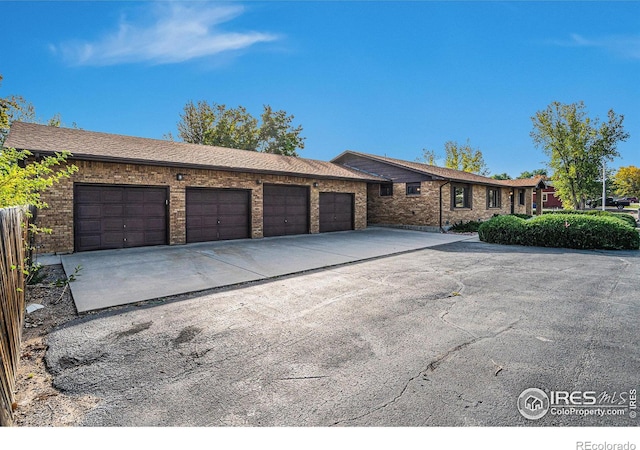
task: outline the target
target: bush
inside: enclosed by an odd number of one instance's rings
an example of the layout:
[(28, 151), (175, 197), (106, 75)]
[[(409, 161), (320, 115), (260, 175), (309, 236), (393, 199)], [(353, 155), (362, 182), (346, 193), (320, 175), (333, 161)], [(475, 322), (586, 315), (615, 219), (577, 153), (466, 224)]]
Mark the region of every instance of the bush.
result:
[(449, 230), (449, 231), (465, 233), (463, 232), (478, 232), (479, 227), (484, 222), (478, 221), (471, 221), (467, 222), (462, 222), (454, 224)]
[(526, 221), (512, 216), (501, 216), (484, 223), (479, 229), (479, 237), (482, 241), (494, 243), (511, 245), (516, 244), (533, 246), (585, 249), (640, 249), (640, 234), (625, 222), (616, 217), (609, 217), (605, 215), (581, 214), (567, 214), (546, 214)]
[(624, 213), (613, 213), (608, 211), (596, 210), (561, 210), (557, 211), (547, 211), (542, 214), (577, 214), (593, 216), (597, 216), (612, 217), (617, 218), (624, 221), (633, 227), (636, 227), (636, 221), (634, 217), (630, 214)]
[(526, 220), (512, 215), (501, 215), (495, 217), (484, 223), (479, 227), (479, 239), (486, 242), (506, 244), (509, 245), (515, 245), (519, 244), (526, 245), (522, 240), (526, 230)]

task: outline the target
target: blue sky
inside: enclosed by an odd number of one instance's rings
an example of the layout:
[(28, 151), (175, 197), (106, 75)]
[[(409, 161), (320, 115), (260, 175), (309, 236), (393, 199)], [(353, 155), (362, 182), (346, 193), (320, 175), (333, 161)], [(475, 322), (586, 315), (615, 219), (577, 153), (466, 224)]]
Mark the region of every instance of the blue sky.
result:
[(530, 117), (553, 101), (568, 103), (584, 100), (590, 116), (605, 118), (609, 108), (625, 116), (625, 127), (632, 137), (618, 147), (623, 156), (614, 165), (640, 165), (640, 2), (398, 2), (337, 1), (233, 2), (27, 2), (0, 2), (0, 14), (5, 24), (0, 72), (4, 77), (0, 95), (20, 94), (32, 103), (43, 120), (59, 112), (66, 124), (75, 123), (88, 130), (155, 138), (174, 131), (185, 102), (203, 100), (234, 106), (242, 105), (258, 117), (264, 104), (287, 111), (303, 127), (307, 145), (300, 156), (328, 160), (348, 149), (413, 160), (427, 147), (442, 154), (445, 141), (466, 142), (481, 150), (492, 174), (506, 172), (513, 176), (542, 166), (546, 156), (532, 145)]

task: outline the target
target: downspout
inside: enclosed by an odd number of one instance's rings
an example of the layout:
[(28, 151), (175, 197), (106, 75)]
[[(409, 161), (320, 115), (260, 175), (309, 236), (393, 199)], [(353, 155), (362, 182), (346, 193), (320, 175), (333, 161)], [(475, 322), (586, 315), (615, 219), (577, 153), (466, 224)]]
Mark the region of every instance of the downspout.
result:
[(442, 188), (448, 184), (450, 184), (450, 180), (440, 186), (439, 191), (439, 226), (441, 233), (445, 233), (445, 230), (443, 229), (442, 218), (443, 211), (442, 208)]

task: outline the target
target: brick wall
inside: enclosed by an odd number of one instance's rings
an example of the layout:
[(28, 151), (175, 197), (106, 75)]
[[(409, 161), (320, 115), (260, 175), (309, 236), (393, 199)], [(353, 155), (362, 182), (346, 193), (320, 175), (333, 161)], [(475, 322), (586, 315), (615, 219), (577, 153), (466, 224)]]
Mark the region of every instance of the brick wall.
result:
[[(469, 185), (472, 191), (471, 208), (452, 208), (451, 201), (451, 184), (444, 181), (422, 181), (421, 186), (421, 191), (419, 195), (406, 195), (406, 183), (393, 183), (393, 196), (380, 196), (380, 188), (378, 184), (369, 184), (367, 192), (368, 198), (368, 220), (370, 224), (384, 224), (438, 227), (440, 223), (440, 189), (442, 185), (442, 225), (446, 226), (473, 220), (487, 220), (495, 214), (511, 214), (510, 188), (500, 188), (501, 202), (499, 208), (487, 208), (487, 186), (479, 185)], [(525, 205), (519, 205), (518, 190), (514, 191), (515, 198), (514, 213), (531, 213), (531, 188), (525, 191)]]
[[(262, 218), (263, 198), (263, 183), (310, 186), (310, 233), (319, 233), (319, 192), (342, 192), (355, 194), (354, 224), (356, 229), (364, 229), (366, 225), (367, 205), (365, 182), (318, 179), (301, 177), (266, 175), (198, 169), (181, 169), (169, 167), (87, 161), (72, 161), (80, 169), (71, 178), (60, 182), (42, 196), (49, 207), (38, 212), (38, 222), (40, 226), (52, 229), (52, 235), (39, 234), (37, 244), (41, 253), (63, 253), (72, 252), (74, 244), (73, 217), (73, 183), (89, 183), (169, 187), (169, 244), (183, 244), (186, 240), (186, 218), (185, 203), (187, 187), (236, 188), (252, 190), (251, 221), (253, 238), (263, 238)], [(176, 176), (179, 172), (185, 175), (183, 181), (177, 181)], [(318, 188), (312, 186), (314, 182), (318, 182)]]

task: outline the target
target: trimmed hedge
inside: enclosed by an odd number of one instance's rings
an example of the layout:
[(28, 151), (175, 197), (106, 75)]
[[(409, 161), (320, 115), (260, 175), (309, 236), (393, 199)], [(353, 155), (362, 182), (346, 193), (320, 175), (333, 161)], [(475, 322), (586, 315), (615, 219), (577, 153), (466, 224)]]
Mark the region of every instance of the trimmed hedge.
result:
[(479, 230), (479, 237), (482, 241), (501, 244), (584, 249), (640, 249), (640, 234), (635, 229), (616, 217), (608, 217), (604, 215), (570, 214), (550, 214), (540, 216), (527, 220), (512, 216), (502, 216), (496, 217), (482, 224)]
[(613, 213), (608, 211), (596, 210), (560, 210), (556, 211), (546, 211), (542, 214), (576, 214), (594, 216), (614, 217), (623, 220), (631, 226), (636, 228), (636, 221), (634, 217), (630, 214), (624, 213)]
[(525, 245), (522, 240), (526, 232), (526, 220), (512, 215), (500, 215), (494, 217), (481, 225), (478, 232), (480, 240), (492, 243), (499, 243), (509, 245)]

